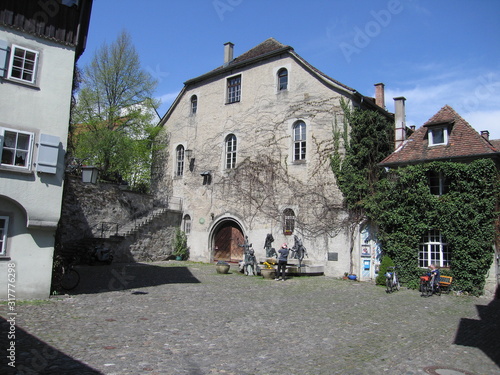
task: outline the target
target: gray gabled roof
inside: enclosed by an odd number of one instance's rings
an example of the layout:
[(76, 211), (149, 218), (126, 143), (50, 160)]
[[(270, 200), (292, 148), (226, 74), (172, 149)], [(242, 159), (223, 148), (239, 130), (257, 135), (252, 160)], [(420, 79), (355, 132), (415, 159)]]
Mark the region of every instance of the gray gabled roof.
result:
[(285, 45), (272, 38), (268, 39), (229, 62), (209, 72), (194, 78), (185, 81), (183, 88), (161, 121), (159, 125), (161, 125), (169, 118), (170, 114), (176, 106), (180, 99), (184, 94), (188, 86), (225, 73), (269, 58), (283, 54), (287, 54), (293, 58), (306, 69), (308, 70), (321, 81), (326, 84), (349, 95), (356, 97), (367, 105), (378, 110), (388, 116), (392, 115), (383, 108), (376, 105), (373, 98), (364, 96), (352, 88), (330, 77), (313, 66), (295, 52), (291, 46)]

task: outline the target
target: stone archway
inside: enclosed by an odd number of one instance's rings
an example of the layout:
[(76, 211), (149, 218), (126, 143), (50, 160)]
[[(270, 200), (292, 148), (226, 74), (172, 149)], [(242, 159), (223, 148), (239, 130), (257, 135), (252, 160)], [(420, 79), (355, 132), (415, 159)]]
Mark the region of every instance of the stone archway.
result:
[(244, 243), (244, 236), (240, 225), (233, 220), (224, 220), (218, 224), (214, 230), (213, 241), (213, 256), (215, 261), (223, 260), (222, 261), (238, 262), (244, 259), (244, 254), (243, 247), (238, 246)]

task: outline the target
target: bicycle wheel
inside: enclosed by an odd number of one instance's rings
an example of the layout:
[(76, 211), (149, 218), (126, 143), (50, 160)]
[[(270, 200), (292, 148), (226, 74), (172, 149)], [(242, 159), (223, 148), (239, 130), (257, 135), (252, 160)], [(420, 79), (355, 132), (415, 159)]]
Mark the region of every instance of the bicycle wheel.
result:
[(395, 276), (394, 285), (395, 288), (398, 292), (400, 289), (400, 283), (398, 278), (396, 277)]
[(389, 278), (387, 278), (386, 281), (386, 291), (387, 293), (391, 293), (392, 291), (392, 280)]
[(80, 280), (80, 276), (78, 272), (73, 269), (71, 269), (64, 273), (61, 279), (61, 287), (66, 290), (71, 290), (75, 288), (78, 284)]
[(432, 282), (427, 282), (426, 285), (426, 296), (428, 297), (432, 296), (433, 292), (433, 287), (431, 283)]

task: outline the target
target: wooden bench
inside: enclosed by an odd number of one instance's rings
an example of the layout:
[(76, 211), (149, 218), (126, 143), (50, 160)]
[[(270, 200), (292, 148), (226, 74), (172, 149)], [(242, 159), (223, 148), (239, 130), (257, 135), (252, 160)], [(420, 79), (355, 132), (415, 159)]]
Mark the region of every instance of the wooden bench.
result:
[(450, 276), (440, 276), (439, 280), (439, 284), (441, 291), (448, 293), (450, 292), (450, 288), (453, 278)]

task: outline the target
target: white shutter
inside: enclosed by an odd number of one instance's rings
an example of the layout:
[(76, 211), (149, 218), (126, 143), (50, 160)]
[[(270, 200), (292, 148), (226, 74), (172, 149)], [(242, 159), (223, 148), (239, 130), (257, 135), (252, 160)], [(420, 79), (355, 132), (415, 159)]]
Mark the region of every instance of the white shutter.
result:
[(36, 166), (37, 172), (52, 174), (56, 174), (57, 169), (59, 150), (60, 139), (56, 136), (41, 134), (39, 144), (37, 165)]
[(7, 60), (9, 48), (7, 41), (1, 40), (0, 41), (0, 77), (5, 77), (6, 75), (7, 70), (8, 66), (8, 58)]

